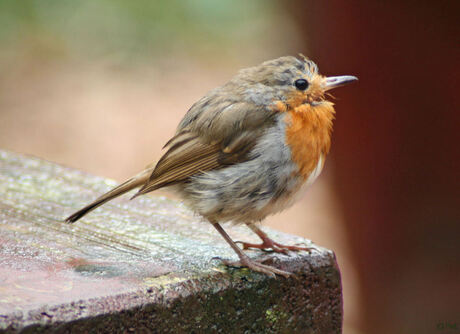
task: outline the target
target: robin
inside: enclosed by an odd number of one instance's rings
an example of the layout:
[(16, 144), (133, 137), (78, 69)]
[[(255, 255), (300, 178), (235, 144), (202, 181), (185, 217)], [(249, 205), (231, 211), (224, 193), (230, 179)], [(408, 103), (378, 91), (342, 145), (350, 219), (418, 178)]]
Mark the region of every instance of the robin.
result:
[(355, 76), (343, 76), (327, 77), (320, 75), (316, 64), (303, 56), (299, 58), (287, 56), (264, 62), (257, 66), (241, 70), (237, 75), (225, 84), (210, 91), (190, 108), (179, 124), (176, 133), (163, 147), (168, 149), (158, 162), (98, 198), (66, 219), (67, 223), (73, 223), (92, 210), (112, 199), (135, 188), (140, 188), (133, 198), (164, 187), (170, 187), (177, 191), (189, 207), (209, 221), (238, 255), (240, 261), (234, 262), (223, 260), (226, 265), (243, 266), (272, 276), (276, 274), (288, 277), (290, 273), (251, 259), (242, 251), (221, 226), (222, 222), (244, 223), (261, 238), (262, 244), (243, 243), (243, 249), (256, 248), (280, 252), (308, 250), (307, 247), (282, 245), (272, 240), (256, 225), (267, 216), (281, 211), (292, 205), (299, 194), (319, 176), (330, 148), (332, 125), (335, 113), (333, 103), (324, 99), (327, 91), (356, 80)]

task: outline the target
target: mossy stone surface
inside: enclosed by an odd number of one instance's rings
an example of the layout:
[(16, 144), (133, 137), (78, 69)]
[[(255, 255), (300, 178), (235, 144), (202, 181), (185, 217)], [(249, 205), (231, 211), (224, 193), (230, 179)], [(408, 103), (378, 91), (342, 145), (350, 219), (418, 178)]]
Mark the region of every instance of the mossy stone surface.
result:
[[(59, 333), (82, 332), (120, 333), (133, 332), (174, 333), (341, 333), (342, 305), (340, 273), (332, 252), (301, 238), (266, 229), (275, 240), (292, 244), (302, 242), (315, 249), (310, 253), (303, 252), (286, 255), (267, 254), (260, 251), (247, 251), (252, 258), (264, 257), (274, 266), (296, 273), (296, 278), (271, 278), (247, 269), (227, 268), (212, 257), (236, 259), (235, 255), (212, 227), (191, 212), (181, 203), (162, 197), (145, 196), (129, 202), (129, 194), (106, 204), (71, 226), (63, 222), (64, 218), (113, 186), (115, 182), (39, 159), (0, 150), (0, 332), (52, 332)], [(223, 225), (234, 240), (258, 241), (251, 231), (242, 226)]]

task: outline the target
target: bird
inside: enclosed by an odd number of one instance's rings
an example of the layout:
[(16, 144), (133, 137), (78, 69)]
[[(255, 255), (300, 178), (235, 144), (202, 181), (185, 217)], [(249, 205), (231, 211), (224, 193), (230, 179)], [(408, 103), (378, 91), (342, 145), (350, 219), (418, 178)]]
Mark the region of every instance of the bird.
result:
[[(254, 248), (282, 253), (290, 251), (310, 251), (308, 247), (280, 244), (271, 239), (258, 225), (265, 217), (290, 207), (317, 178), (321, 172), (331, 145), (332, 126), (335, 115), (334, 104), (327, 99), (330, 90), (357, 80), (355, 76), (348, 75), (327, 77), (320, 74), (317, 65), (306, 56), (282, 56), (242, 70), (226, 83), (210, 91), (190, 107), (180, 122), (174, 135), (164, 146), (165, 152), (159, 160), (65, 219), (69, 223), (73, 223), (91, 211), (110, 200), (134, 189), (139, 188), (132, 198), (166, 187), (176, 191), (187, 206), (200, 215), (214, 227), (238, 256), (238, 261), (222, 260), (225, 265), (243, 267), (274, 277), (278, 275), (288, 277), (293, 274), (249, 257), (243, 250)], [(260, 244), (233, 241), (223, 228), (222, 223), (246, 224), (262, 240)], [(237, 244), (242, 243), (242, 250)]]

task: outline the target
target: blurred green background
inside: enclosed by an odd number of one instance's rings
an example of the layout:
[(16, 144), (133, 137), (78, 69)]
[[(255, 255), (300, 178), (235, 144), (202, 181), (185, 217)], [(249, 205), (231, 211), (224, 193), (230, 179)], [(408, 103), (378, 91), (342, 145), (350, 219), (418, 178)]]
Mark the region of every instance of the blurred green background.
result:
[[(295, 30), (286, 13), (284, 13), (279, 2), (267, 0), (245, 1), (241, 0), (216, 2), (211, 0), (161, 1), (149, 1), (145, 0), (133, 1), (109, 0), (92, 1), (88, 0), (74, 1), (39, 0), (15, 1), (3, 0), (0, 4), (0, 40), (3, 46), (1, 53), (3, 59), (2, 66), (6, 66), (6, 61), (23, 57), (27, 60), (46, 61), (63, 60), (81, 62), (101, 60), (116, 65), (128, 66), (151, 61), (158, 57), (171, 58), (171, 54), (179, 54), (184, 58), (192, 57), (207, 61), (217, 58), (226, 58), (234, 60), (246, 60), (257, 59), (262, 50), (270, 55), (293, 46), (294, 36), (286, 39), (285, 34), (295, 34)], [(256, 39), (258, 48), (252, 47)]]

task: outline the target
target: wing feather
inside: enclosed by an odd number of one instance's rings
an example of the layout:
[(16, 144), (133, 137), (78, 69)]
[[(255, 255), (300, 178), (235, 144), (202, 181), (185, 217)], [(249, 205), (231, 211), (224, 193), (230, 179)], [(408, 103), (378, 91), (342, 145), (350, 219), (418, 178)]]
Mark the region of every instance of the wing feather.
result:
[(223, 91), (215, 91), (214, 94), (221, 93), (211, 98), (207, 96), (192, 107), (179, 125), (176, 135), (165, 144), (168, 149), (158, 162), (148, 180), (133, 198), (138, 196), (163, 187), (188, 181), (190, 177), (208, 171), (222, 168), (235, 163), (246, 161), (250, 158), (250, 152), (266, 129), (274, 124), (275, 111), (263, 109), (247, 102), (235, 102), (231, 99), (227, 99)]
[(135, 196), (137, 196), (160, 188), (166, 186), (186, 181), (191, 176), (208, 170), (221, 168), (226, 165), (224, 156), (230, 154), (223, 152), (219, 144), (207, 144), (201, 143), (199, 138), (195, 138), (182, 145), (173, 145), (160, 160), (149, 179)]

